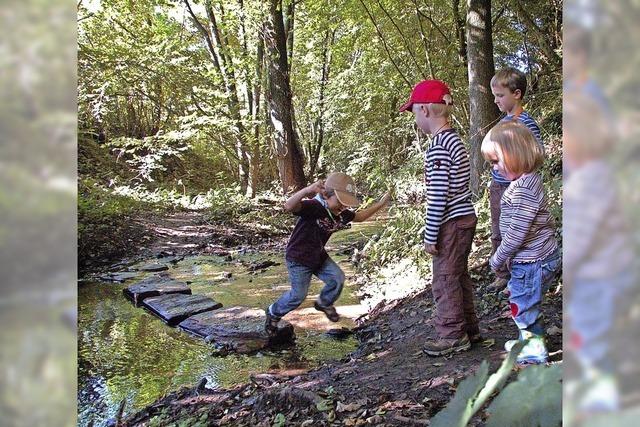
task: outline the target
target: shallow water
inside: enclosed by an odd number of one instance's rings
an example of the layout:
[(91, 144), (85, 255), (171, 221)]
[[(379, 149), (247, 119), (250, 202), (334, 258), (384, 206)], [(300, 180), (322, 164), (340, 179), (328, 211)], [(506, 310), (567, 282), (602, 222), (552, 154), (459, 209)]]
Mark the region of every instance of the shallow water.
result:
[[(327, 360), (343, 358), (358, 346), (354, 337), (338, 340), (323, 335), (326, 329), (354, 325), (352, 320), (346, 318), (332, 325), (310, 307), (323, 285), (318, 279), (313, 279), (307, 299), (300, 308), (286, 317), (296, 328), (297, 339), (295, 345), (284, 350), (263, 352), (253, 355), (214, 356), (210, 346), (177, 329), (168, 327), (162, 321), (141, 308), (134, 307), (122, 294), (122, 290), (150, 273), (141, 273), (138, 278), (119, 284), (93, 282), (83, 283), (78, 290), (78, 424), (99, 426), (115, 415), (121, 401), (126, 399), (125, 414), (134, 412), (153, 402), (163, 395), (184, 386), (194, 386), (205, 376), (209, 388), (227, 387), (246, 382), (251, 374), (276, 370), (312, 368)], [(232, 251), (232, 261), (218, 256), (202, 256), (185, 258), (167, 271), (174, 278), (190, 283), (193, 294), (204, 294), (228, 307), (239, 305), (263, 309), (289, 288), (283, 253), (259, 253), (249, 250)], [(356, 225), (350, 230), (335, 234), (327, 247), (328, 251), (349, 277), (353, 271), (347, 255), (337, 255), (355, 239), (365, 239), (381, 226), (381, 222), (370, 222)], [(347, 280), (344, 290), (336, 305), (342, 314), (352, 309), (357, 313), (359, 308), (353, 281)], [(281, 264), (254, 273), (247, 270), (251, 262), (271, 260)], [(143, 264), (155, 261), (147, 260)]]

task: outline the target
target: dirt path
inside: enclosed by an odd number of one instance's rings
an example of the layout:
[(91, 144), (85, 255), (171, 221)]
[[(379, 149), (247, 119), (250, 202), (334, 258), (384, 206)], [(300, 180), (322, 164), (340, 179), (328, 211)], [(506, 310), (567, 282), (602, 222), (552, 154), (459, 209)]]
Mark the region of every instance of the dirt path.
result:
[[(485, 343), (474, 345), (470, 351), (447, 357), (428, 357), (422, 351), (423, 342), (436, 334), (431, 319), (434, 309), (429, 289), (395, 302), (380, 304), (361, 320), (356, 330), (361, 344), (357, 350), (343, 360), (328, 363), (310, 372), (290, 371), (275, 371), (254, 376), (252, 382), (229, 390), (211, 391), (202, 385), (173, 393), (124, 421), (126, 425), (164, 425), (177, 422), (187, 425), (273, 425), (286, 420), (286, 425), (316, 426), (321, 425), (428, 425), (428, 420), (450, 400), (458, 383), (477, 369), (482, 360), (488, 360), (494, 369), (505, 355), (502, 349), (505, 341), (515, 337), (517, 331), (510, 318), (505, 295), (486, 290), (491, 277), (485, 265), (473, 271), (479, 279), (476, 296)], [(156, 242), (148, 247), (151, 252), (169, 251), (179, 255), (190, 253), (202, 253), (217, 247), (241, 244), (282, 245), (287, 236), (268, 237), (210, 224), (194, 214), (182, 213), (164, 219), (148, 222), (148, 229), (157, 236)], [(562, 294), (553, 287), (544, 304), (548, 327), (562, 328)], [(548, 336), (549, 351), (557, 362), (561, 357), (561, 334)]]
[(176, 255), (203, 254), (210, 253), (218, 248), (228, 248), (243, 245), (258, 245), (264, 247), (284, 244), (287, 236), (283, 234), (274, 236), (248, 226), (242, 227), (210, 222), (204, 213), (193, 211), (181, 211), (165, 216), (155, 216), (137, 219), (137, 222), (145, 228), (150, 239), (150, 244), (142, 249), (145, 255), (163, 252), (170, 252)]

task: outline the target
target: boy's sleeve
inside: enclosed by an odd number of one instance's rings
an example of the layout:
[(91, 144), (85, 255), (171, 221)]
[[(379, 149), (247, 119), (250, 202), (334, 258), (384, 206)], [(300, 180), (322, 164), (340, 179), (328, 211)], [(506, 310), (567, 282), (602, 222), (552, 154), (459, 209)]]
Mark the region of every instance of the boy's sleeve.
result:
[(495, 253), (490, 259), (490, 263), (491, 267), (494, 271), (506, 263), (507, 260), (513, 258), (523, 244), (538, 211), (538, 205), (527, 201), (535, 200), (535, 196), (530, 188), (518, 187), (514, 192), (512, 200), (513, 205), (512, 209), (513, 213), (508, 230), (503, 236), (502, 241)]
[(345, 224), (352, 222), (355, 217), (355, 213), (353, 210), (347, 209), (343, 211), (342, 211), (341, 215), (342, 221)]
[(306, 218), (320, 218), (325, 216), (325, 211), (323, 206), (318, 202), (312, 199), (301, 200), (301, 207), (299, 211), (293, 213), (294, 215)]
[(426, 153), (425, 166), (426, 200), (427, 200), (426, 213), (426, 223), (424, 235), (424, 242), (428, 244), (436, 244), (439, 230), (447, 203), (449, 188), (449, 177), (452, 161), (449, 153), (441, 147), (433, 147)]
[(541, 132), (539, 127), (535, 120), (530, 116), (527, 113), (526, 117), (521, 117), (519, 118), (522, 123), (533, 133), (536, 138), (537, 141), (544, 147), (543, 141), (541, 136)]

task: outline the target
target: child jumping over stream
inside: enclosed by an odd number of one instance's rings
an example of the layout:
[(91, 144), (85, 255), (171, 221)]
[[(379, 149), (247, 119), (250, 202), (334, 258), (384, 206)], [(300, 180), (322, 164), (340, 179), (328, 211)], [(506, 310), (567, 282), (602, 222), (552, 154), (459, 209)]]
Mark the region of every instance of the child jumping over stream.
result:
[[(496, 271), (505, 266), (510, 270), (511, 276), (507, 284), (512, 317), (519, 330), (519, 340), (529, 340), (516, 359), (519, 363), (546, 363), (548, 356), (544, 341), (544, 326), (541, 308), (543, 296), (557, 275), (561, 265), (561, 257), (556, 239), (554, 222), (550, 212), (541, 177), (537, 170), (543, 163), (544, 151), (534, 135), (526, 126), (513, 119), (496, 125), (484, 138), (481, 149), (483, 155), (493, 168), (511, 182), (501, 198), (500, 229), (502, 241), (490, 260), (491, 270)], [(508, 352), (518, 340), (509, 340), (504, 346)]]
[(284, 209), (299, 217), (286, 248), (286, 263), (292, 288), (266, 309), (265, 331), (270, 335), (277, 334), (278, 323), (283, 316), (297, 308), (303, 302), (307, 295), (312, 275), (317, 276), (325, 284), (318, 298), (314, 303), (315, 309), (323, 312), (331, 322), (339, 321), (339, 315), (333, 305), (341, 293), (345, 279), (345, 275), (338, 265), (329, 257), (324, 246), (334, 232), (350, 227), (350, 222), (361, 222), (366, 220), (382, 208), (390, 199), (390, 194), (386, 193), (381, 200), (366, 208), (355, 212), (350, 209), (361, 205), (355, 194), (355, 183), (351, 177), (341, 172), (336, 172), (329, 175), (324, 181), (320, 180), (295, 193), (285, 202)]

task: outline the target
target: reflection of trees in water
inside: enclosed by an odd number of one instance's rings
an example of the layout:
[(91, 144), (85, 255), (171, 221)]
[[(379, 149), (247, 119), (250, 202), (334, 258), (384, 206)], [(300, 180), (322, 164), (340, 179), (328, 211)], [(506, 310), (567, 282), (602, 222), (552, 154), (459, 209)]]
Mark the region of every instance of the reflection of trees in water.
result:
[[(28, 308), (3, 310), (1, 319), (4, 326), (0, 331), (0, 340), (4, 343), (0, 352), (0, 365), (2, 369), (0, 384), (0, 424), (4, 426), (33, 425), (73, 425), (75, 421), (75, 403), (73, 398), (76, 387), (76, 360), (68, 354), (75, 353), (76, 336), (59, 321), (61, 309), (33, 306)], [(20, 323), (14, 325), (16, 319), (21, 319)]]

